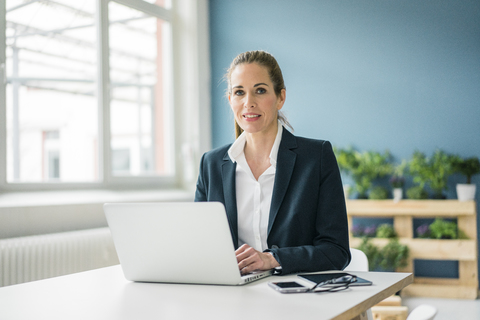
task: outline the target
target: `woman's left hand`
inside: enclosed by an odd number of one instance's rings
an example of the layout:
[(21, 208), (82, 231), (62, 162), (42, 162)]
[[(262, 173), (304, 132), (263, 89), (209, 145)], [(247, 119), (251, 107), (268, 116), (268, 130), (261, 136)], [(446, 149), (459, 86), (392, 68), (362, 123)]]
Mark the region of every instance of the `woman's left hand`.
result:
[(258, 251), (251, 247), (246, 243), (236, 250), (236, 254), (238, 266), (242, 274), (246, 274), (258, 270), (269, 270), (276, 267), (280, 266), (276, 259), (274, 258), (272, 254)]

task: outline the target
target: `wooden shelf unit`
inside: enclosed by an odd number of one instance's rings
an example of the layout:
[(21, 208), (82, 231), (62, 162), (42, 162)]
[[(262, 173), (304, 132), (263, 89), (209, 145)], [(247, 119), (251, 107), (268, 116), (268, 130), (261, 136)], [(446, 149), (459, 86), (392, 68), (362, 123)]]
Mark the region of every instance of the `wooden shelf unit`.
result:
[[(408, 245), (410, 252), (408, 266), (397, 270), (401, 272), (414, 272), (413, 263), (414, 259), (451, 260), (459, 260), (459, 279), (420, 277), (415, 277), (414, 283), (402, 290), (402, 296), (438, 297), (443, 298), (474, 299), (478, 298), (478, 263), (476, 205), (475, 201), (460, 202), (456, 200), (403, 200), (396, 203), (391, 200), (347, 200), (347, 211), (350, 229), (353, 225), (353, 218), (393, 218), (393, 226), (399, 238), (400, 243)], [(414, 238), (413, 220), (417, 218), (436, 218), (436, 217), (457, 219), (458, 228), (464, 231), (468, 238), (467, 240), (443, 240)], [(350, 246), (356, 249), (360, 244), (362, 239), (354, 237), (350, 234)], [(388, 243), (388, 239), (372, 238), (372, 242), (381, 248)]]

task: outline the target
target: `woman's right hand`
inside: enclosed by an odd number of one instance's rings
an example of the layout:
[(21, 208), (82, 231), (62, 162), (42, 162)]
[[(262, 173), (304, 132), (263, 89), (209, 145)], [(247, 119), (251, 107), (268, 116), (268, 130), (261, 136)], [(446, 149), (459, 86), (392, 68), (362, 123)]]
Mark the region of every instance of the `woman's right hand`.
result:
[(246, 243), (236, 250), (236, 254), (238, 266), (242, 274), (247, 274), (259, 270), (263, 271), (272, 269), (281, 265), (275, 259), (272, 254), (258, 251), (251, 247)]

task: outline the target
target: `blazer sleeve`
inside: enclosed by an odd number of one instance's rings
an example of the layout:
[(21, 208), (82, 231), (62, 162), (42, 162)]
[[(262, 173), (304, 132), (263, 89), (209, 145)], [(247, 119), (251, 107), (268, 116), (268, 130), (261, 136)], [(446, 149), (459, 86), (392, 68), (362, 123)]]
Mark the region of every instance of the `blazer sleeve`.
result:
[(205, 176), (204, 164), (205, 158), (205, 154), (201, 156), (200, 164), (199, 173), (196, 185), (195, 200), (193, 201), (198, 202), (207, 201), (206, 189), (205, 182), (206, 184), (205, 179), (204, 174)]
[(339, 170), (331, 144), (327, 141), (321, 141), (321, 147), (316, 141), (315, 148), (309, 148), (310, 152), (299, 152), (288, 190), (272, 229), (269, 241), (269, 250), (282, 266), (281, 274), (287, 274), (297, 272), (311, 272), (329, 270), (341, 270), (347, 266), (351, 258), (349, 249), (348, 224), (343, 187)]

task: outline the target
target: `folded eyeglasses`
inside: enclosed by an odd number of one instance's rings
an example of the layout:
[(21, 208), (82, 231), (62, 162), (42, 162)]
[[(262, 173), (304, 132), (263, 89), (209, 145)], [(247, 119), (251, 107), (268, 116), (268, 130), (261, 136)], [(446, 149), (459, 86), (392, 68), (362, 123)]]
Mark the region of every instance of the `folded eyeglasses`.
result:
[(327, 292), (335, 292), (345, 290), (349, 288), (350, 284), (355, 282), (357, 281), (357, 277), (353, 275), (347, 275), (339, 278), (337, 278), (318, 283), (307, 291), (305, 291), (310, 293)]

